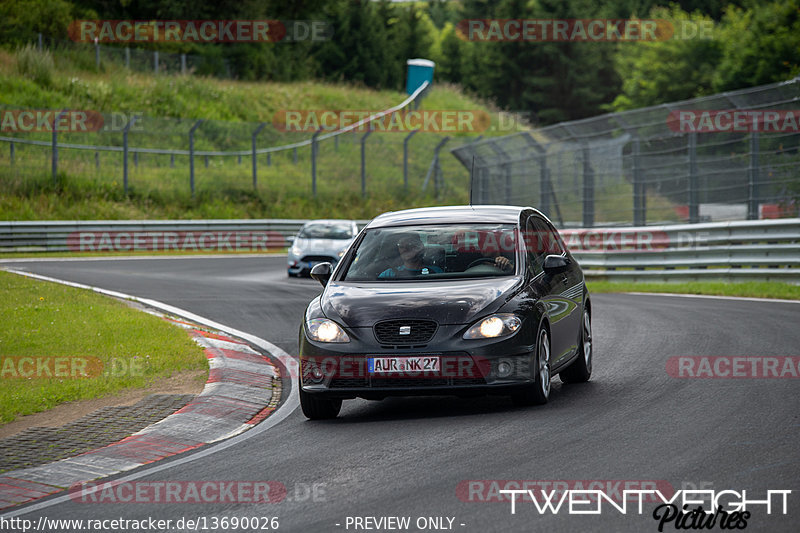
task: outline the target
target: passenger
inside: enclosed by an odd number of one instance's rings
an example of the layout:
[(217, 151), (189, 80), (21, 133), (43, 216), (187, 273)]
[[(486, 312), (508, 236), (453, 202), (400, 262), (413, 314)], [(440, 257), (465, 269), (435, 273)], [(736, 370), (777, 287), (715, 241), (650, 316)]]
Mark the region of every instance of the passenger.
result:
[(403, 278), (438, 273), (443, 273), (442, 269), (434, 265), (423, 265), (424, 247), (419, 235), (415, 233), (411, 233), (402, 236), (398, 241), (397, 248), (403, 263), (398, 266), (389, 268), (382, 272), (378, 277), (383, 279), (390, 278)]

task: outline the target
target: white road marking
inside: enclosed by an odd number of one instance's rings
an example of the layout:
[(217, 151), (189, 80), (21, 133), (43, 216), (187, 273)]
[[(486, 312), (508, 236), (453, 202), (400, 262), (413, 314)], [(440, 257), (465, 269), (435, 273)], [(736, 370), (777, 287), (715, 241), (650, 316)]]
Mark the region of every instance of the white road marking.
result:
[[(299, 367), (296, 359), (270, 342), (245, 332), (224, 325), (182, 309), (150, 299), (142, 298), (118, 292), (12, 269), (4, 269), (10, 272), (29, 277), (89, 290), (118, 298), (132, 300), (187, 319), (243, 339), (265, 350), (282, 363), (289, 376), (297, 376)], [(249, 430), (217, 444), (204, 446), (190, 455), (166, 462), (155, 463), (152, 467), (143, 467), (130, 474), (121, 477), (116, 480), (120, 482), (131, 481), (212, 455), (258, 435), (273, 427), (286, 418), (299, 406), (299, 397), (296, 386), (292, 384), (290, 393), (285, 402), (266, 419)], [(23, 515), (72, 500), (68, 493), (51, 499), (13, 510), (0, 516), (6, 518)]]
[(673, 293), (643, 292), (623, 292), (622, 294), (653, 296), (667, 296), (689, 298), (714, 299), (722, 299), (759, 302), (767, 302), (788, 303), (799, 304), (800, 300), (779, 299), (769, 298), (744, 297), (716, 295), (701, 295), (695, 294)]

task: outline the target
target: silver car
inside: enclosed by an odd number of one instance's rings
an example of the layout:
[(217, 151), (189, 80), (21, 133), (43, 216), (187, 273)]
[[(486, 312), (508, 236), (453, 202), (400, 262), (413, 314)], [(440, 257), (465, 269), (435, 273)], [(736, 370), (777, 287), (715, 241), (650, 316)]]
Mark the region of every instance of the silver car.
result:
[(307, 222), (293, 239), (288, 254), (288, 276), (308, 276), (312, 267), (317, 263), (330, 262), (333, 266), (337, 263), (358, 233), (357, 223), (352, 220), (315, 220)]

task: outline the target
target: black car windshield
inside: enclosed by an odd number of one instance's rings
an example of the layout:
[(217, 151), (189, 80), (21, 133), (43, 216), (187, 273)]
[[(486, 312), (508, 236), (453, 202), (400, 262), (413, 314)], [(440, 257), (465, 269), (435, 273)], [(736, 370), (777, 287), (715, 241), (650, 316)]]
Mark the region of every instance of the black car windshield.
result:
[(351, 224), (339, 223), (315, 223), (304, 226), (301, 230), (298, 236), (302, 238), (331, 239), (349, 239), (353, 237), (353, 232)]
[(370, 229), (366, 231), (341, 278), (344, 281), (369, 281), (388, 282), (410, 280), (458, 279), (463, 278), (510, 276), (516, 273), (518, 233), (514, 224), (443, 224)]

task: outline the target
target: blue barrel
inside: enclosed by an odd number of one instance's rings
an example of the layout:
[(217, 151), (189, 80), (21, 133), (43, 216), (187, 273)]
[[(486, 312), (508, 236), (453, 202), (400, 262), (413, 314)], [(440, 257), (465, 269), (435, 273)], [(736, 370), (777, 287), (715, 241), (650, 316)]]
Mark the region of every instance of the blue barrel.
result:
[(426, 81), (432, 84), (435, 62), (425, 59), (409, 59), (407, 62), (407, 84), (406, 88), (407, 94), (411, 95)]

